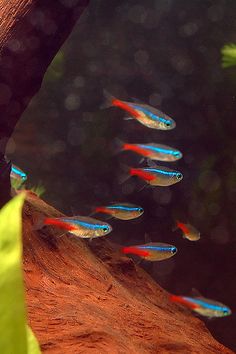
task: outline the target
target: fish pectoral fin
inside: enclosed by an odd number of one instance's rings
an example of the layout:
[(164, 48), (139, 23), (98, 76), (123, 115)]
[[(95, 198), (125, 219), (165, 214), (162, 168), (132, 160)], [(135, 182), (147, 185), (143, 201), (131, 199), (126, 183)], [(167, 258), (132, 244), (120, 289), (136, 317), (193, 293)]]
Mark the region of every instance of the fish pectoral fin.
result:
[(149, 167), (156, 168), (157, 166), (157, 165), (153, 160), (149, 159), (147, 159), (147, 164)]
[(140, 159), (139, 164), (143, 163), (145, 160), (144, 156), (143, 158)]
[(138, 192), (140, 192), (145, 188), (149, 187), (149, 185), (144, 184), (139, 190), (138, 188)]

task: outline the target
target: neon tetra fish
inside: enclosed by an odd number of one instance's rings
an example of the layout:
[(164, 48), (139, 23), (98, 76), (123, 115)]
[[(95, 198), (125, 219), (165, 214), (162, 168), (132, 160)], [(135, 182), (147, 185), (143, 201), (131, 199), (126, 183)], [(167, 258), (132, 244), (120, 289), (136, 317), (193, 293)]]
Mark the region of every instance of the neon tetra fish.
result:
[(120, 204), (114, 204), (107, 206), (100, 206), (95, 209), (95, 212), (101, 213), (105, 213), (112, 216), (112, 217), (123, 220), (129, 220), (137, 218), (142, 215), (144, 211), (143, 208), (132, 204), (127, 203), (124, 203)]
[(137, 176), (152, 186), (169, 186), (181, 181), (183, 177), (182, 173), (178, 172), (179, 171), (172, 170), (166, 167), (161, 166), (157, 166), (154, 168), (130, 168), (129, 171), (129, 175), (132, 176)]
[(129, 114), (130, 118), (133, 118), (137, 120), (142, 124), (148, 127), (153, 129), (166, 130), (170, 130), (175, 128), (176, 124), (174, 120), (170, 117), (164, 113), (157, 109), (146, 104), (142, 104), (130, 102), (123, 101), (116, 98), (112, 96), (105, 91), (104, 90), (104, 94), (106, 98), (106, 102), (104, 106), (107, 107), (113, 106), (118, 107), (125, 111), (125, 112)]
[(27, 176), (25, 172), (23, 172), (20, 168), (15, 165), (12, 164), (11, 173), (10, 172), (10, 177), (14, 179), (19, 180), (23, 183), (24, 182), (27, 180)]
[(80, 216), (70, 217), (66, 217), (52, 218), (45, 218), (42, 222), (43, 225), (52, 225), (62, 229), (72, 234), (81, 238), (93, 238), (107, 235), (109, 233), (112, 231), (112, 227), (107, 223), (98, 220), (90, 217)]
[(200, 239), (200, 233), (195, 227), (190, 224), (186, 224), (179, 221), (176, 221), (176, 228), (174, 229), (179, 228), (183, 233), (183, 238), (186, 238), (191, 241), (196, 241)]
[(222, 317), (227, 316), (231, 314), (231, 310), (226, 306), (223, 304), (219, 302), (204, 298), (205, 297), (188, 297), (182, 296), (170, 295), (170, 301), (181, 304), (182, 305), (189, 308), (195, 312), (203, 316), (211, 318), (216, 317)]
[(120, 251), (124, 254), (131, 254), (136, 255), (146, 260), (151, 261), (159, 261), (170, 258), (171, 257), (177, 252), (177, 248), (175, 246), (163, 243), (155, 243), (152, 242), (141, 245), (130, 246), (124, 247)]
[(20, 168), (13, 164), (12, 164), (10, 176), (13, 188), (20, 188), (23, 183), (27, 180), (27, 176), (25, 172), (23, 172)]
[(148, 158), (152, 160), (165, 161), (167, 162), (176, 161), (182, 158), (182, 153), (178, 150), (162, 144), (157, 144), (153, 143), (149, 144), (135, 144), (121, 143), (120, 148), (121, 150), (125, 151), (127, 150), (132, 151), (144, 157)]

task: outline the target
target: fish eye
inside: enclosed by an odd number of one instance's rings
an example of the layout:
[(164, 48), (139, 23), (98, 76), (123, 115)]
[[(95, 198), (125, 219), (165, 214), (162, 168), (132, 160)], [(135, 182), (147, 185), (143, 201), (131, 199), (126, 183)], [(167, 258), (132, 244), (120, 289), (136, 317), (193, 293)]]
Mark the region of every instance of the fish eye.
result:
[(177, 252), (177, 248), (176, 247), (172, 247), (171, 252), (173, 254), (175, 254)]
[(176, 176), (176, 178), (179, 180), (183, 178), (181, 177), (183, 177), (181, 173), (177, 173)]
[(145, 210), (141, 207), (138, 209), (140, 213), (143, 213), (144, 211)]
[(172, 154), (176, 157), (180, 157), (181, 155), (182, 154), (178, 151), (176, 151)]
[(170, 127), (171, 126), (171, 122), (170, 121), (166, 121), (165, 123), (166, 127)]
[(230, 311), (227, 309), (223, 309), (223, 314), (226, 315), (230, 314)]
[(104, 232), (106, 232), (110, 229), (106, 226), (104, 226), (103, 229)]

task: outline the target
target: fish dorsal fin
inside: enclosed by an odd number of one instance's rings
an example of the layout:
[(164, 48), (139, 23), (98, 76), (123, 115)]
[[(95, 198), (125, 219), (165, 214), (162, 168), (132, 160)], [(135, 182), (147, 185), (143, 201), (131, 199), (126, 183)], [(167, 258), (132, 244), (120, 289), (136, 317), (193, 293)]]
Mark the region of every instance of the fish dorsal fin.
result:
[(192, 288), (190, 294), (191, 292), (191, 296), (197, 298), (203, 298), (203, 296), (196, 288)]
[(134, 97), (131, 97), (132, 102), (133, 102), (137, 104), (145, 105), (147, 104), (143, 101)]
[(169, 172), (175, 172), (175, 171), (165, 166), (162, 166), (158, 165), (153, 161), (149, 159), (147, 161), (148, 167), (157, 169)]

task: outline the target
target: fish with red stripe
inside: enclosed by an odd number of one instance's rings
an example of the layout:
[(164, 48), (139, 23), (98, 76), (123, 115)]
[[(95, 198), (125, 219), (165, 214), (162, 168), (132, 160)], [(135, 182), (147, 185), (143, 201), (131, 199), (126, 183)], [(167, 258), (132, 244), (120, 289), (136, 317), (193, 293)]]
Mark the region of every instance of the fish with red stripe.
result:
[(176, 223), (176, 227), (173, 229), (175, 230), (179, 228), (182, 232), (183, 234), (183, 238), (185, 238), (191, 241), (198, 241), (200, 238), (200, 232), (192, 225), (188, 223), (183, 223), (177, 220)]
[(107, 206), (99, 206), (95, 208), (95, 212), (98, 213), (104, 213), (121, 220), (129, 220), (134, 219), (140, 217), (143, 213), (144, 211), (142, 207), (128, 203), (124, 203), (116, 204), (115, 203)]
[(105, 94), (106, 101), (103, 106), (104, 108), (113, 106), (121, 109), (128, 114), (130, 119), (135, 119), (141, 123), (149, 128), (163, 130), (170, 130), (175, 128), (176, 124), (174, 120), (166, 114), (155, 108), (149, 105), (135, 102), (129, 102), (121, 100), (112, 96), (106, 91), (104, 89), (104, 96)]
[(147, 144), (135, 144), (125, 143), (117, 140), (117, 149), (121, 151), (131, 151), (145, 158), (152, 159), (150, 160), (164, 161), (169, 162), (176, 161), (182, 158), (182, 153), (178, 150), (174, 148), (167, 146), (167, 145), (151, 143)]
[(148, 184), (152, 186), (169, 186), (179, 182), (183, 179), (183, 176), (181, 172), (173, 170), (163, 166), (155, 166), (155, 168), (148, 167), (142, 168), (128, 168), (127, 171), (127, 175), (123, 176), (120, 181), (121, 183), (128, 179), (131, 176), (137, 176)]
[(123, 254), (127, 254), (136, 255), (145, 260), (150, 261), (159, 261), (167, 259), (171, 257), (176, 254), (177, 250), (175, 246), (164, 243), (149, 242), (151, 243), (149, 243), (144, 244), (140, 245), (128, 246), (122, 248), (121, 251)]
[(37, 229), (38, 229), (45, 225), (50, 226), (54, 226), (72, 234), (75, 236), (82, 238), (92, 238), (104, 236), (111, 232), (113, 228), (109, 224), (91, 217), (79, 216), (68, 217), (64, 217), (52, 218), (49, 217), (39, 220), (37, 224)]
[(201, 296), (196, 297), (178, 296), (174, 295), (170, 295), (170, 301), (176, 303), (180, 304), (203, 316), (211, 318), (216, 317), (222, 317), (227, 316), (231, 314), (231, 312), (230, 308), (221, 303), (220, 302), (208, 299)]

